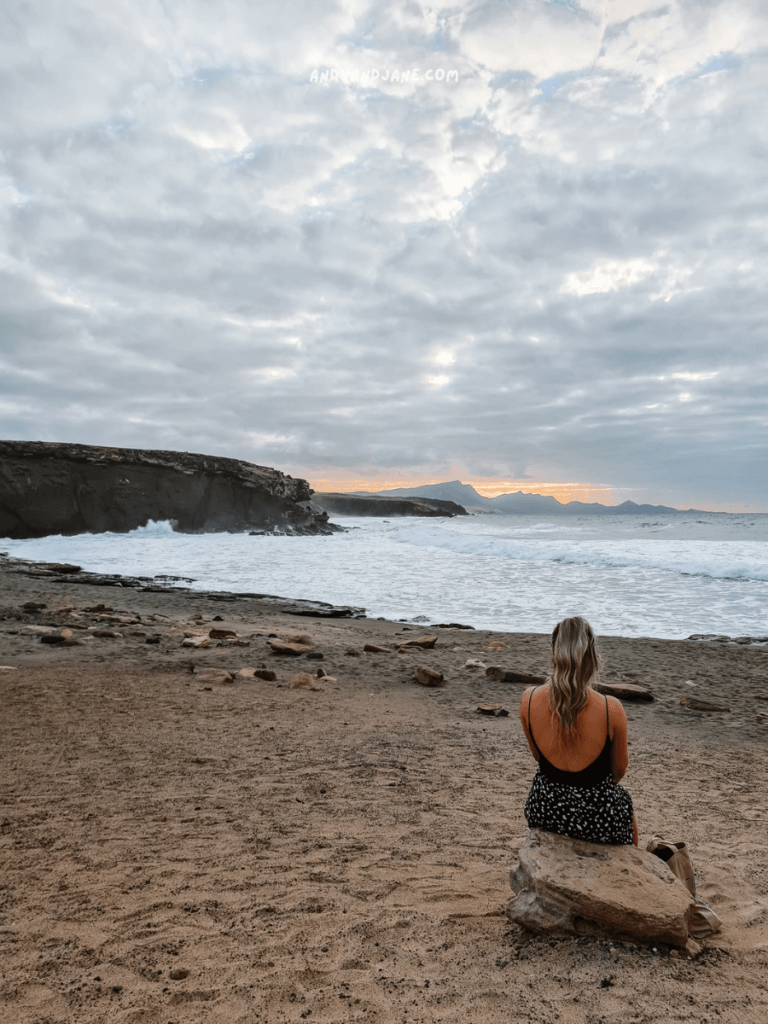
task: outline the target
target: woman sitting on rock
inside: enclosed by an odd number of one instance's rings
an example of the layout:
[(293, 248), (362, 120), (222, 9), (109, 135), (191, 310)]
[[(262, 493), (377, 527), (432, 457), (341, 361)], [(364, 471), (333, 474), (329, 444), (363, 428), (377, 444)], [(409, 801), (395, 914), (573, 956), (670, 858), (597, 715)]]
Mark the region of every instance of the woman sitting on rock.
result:
[(530, 827), (592, 842), (621, 845), (637, 844), (637, 831), (630, 794), (617, 784), (625, 773), (628, 763), (626, 714), (616, 698), (601, 695), (591, 688), (600, 668), (593, 631), (584, 618), (574, 617), (561, 620), (552, 633), (552, 669), (544, 686), (526, 689), (521, 702), (520, 717), (532, 753), (538, 764), (523, 811)]

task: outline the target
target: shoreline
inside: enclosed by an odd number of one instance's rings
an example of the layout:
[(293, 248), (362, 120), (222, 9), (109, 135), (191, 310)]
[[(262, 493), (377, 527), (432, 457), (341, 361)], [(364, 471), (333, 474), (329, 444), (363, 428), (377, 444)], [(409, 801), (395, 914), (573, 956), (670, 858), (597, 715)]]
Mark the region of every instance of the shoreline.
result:
[[(81, 1024), (141, 1017), (147, 1024), (280, 1021), (402, 1023), (420, 1021), (508, 1024), (513, 1006), (525, 1006), (534, 1019), (589, 1024), (600, 1018), (643, 1022), (717, 1019), (722, 1024), (761, 1024), (768, 1016), (768, 863), (764, 808), (768, 777), (768, 678), (764, 648), (674, 640), (600, 637), (604, 680), (646, 685), (655, 697), (650, 703), (625, 703), (630, 742), (626, 786), (633, 798), (642, 847), (655, 832), (689, 843), (699, 892), (724, 923), (692, 961), (618, 941), (535, 937), (506, 920), (510, 869), (527, 830), (521, 809), (535, 768), (517, 717), (524, 684), (500, 682), (465, 664), (473, 659), (531, 676), (547, 671), (549, 635), (437, 627), (379, 619), (290, 614), (270, 600), (175, 589), (114, 587), (26, 572), (0, 561), (0, 744), (8, 770), (0, 783), (3, 831), (0, 860), (6, 898), (0, 912), (1, 999), (16, 1024), (48, 1019)], [(302, 634), (314, 658), (274, 654), (269, 640)], [(197, 649), (183, 646), (186, 633), (208, 634), (213, 628), (238, 634)], [(444, 687), (419, 687), (412, 674), (421, 665), (444, 673)], [(679, 699), (691, 695), (731, 711), (711, 714), (688, 710)], [(398, 645), (427, 633), (437, 637), (434, 648), (396, 651)], [(65, 629), (82, 642), (66, 647), (40, 640)], [(298, 671), (315, 677), (316, 692), (290, 688)], [(479, 704), (502, 704), (508, 717), (478, 715)], [(275, 679), (237, 674), (263, 665)]]
[[(160, 574), (153, 576), (136, 577), (121, 573), (101, 573), (84, 570), (79, 566), (25, 559), (0, 550), (0, 574), (6, 569), (59, 585), (96, 586), (129, 589), (141, 593), (162, 593), (185, 594), (191, 599), (227, 601), (250, 600), (267, 603), (288, 614), (334, 618), (368, 618), (365, 607), (350, 605), (337, 605), (323, 601), (246, 591), (200, 590), (183, 586), (171, 586), (157, 581), (195, 582), (193, 578)], [(677, 638), (648, 636), (632, 637), (601, 634), (601, 639), (677, 642), (693, 641), (742, 646), (768, 646), (768, 635), (731, 635), (710, 633)], [(377, 621), (385, 621), (427, 629), (444, 628), (445, 624), (431, 622), (425, 617), (395, 620), (377, 616)], [(457, 628), (503, 634), (505, 630), (452, 623)], [(510, 631), (517, 635), (548, 636), (548, 632)]]

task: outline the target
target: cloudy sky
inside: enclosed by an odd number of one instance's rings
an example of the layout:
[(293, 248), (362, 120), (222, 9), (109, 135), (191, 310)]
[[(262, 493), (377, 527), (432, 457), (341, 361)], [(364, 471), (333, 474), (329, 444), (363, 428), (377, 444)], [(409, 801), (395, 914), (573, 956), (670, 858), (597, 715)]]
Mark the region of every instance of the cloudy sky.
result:
[(459, 478), (491, 493), (521, 489), (613, 503), (629, 498), (724, 510), (768, 510), (767, 156), (768, 8), (758, 0), (521, 0), (426, 5), (388, 0), (129, 0), (6, 0), (0, 42), (0, 437), (198, 451), (237, 457), (306, 477), (319, 489), (372, 489)]

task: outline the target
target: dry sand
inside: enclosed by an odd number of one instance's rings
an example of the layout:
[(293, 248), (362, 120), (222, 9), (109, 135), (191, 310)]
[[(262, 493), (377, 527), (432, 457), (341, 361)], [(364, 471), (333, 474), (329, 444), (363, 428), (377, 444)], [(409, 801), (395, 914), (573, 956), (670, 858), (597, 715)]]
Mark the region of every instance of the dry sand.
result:
[[(547, 670), (547, 636), (438, 629), (437, 646), (427, 652), (345, 655), (369, 642), (388, 645), (430, 631), (377, 620), (320, 620), (284, 615), (259, 602), (46, 582), (9, 572), (0, 573), (0, 656), (2, 703), (2, 874), (0, 1020), (20, 1024), (109, 1021), (175, 1024), (296, 1021), (489, 1024), (493, 1022), (723, 1022), (764, 1024), (768, 1019), (768, 865), (766, 781), (768, 648), (645, 639), (602, 639), (606, 677), (648, 684), (657, 696), (654, 704), (626, 704), (631, 743), (628, 775), (643, 844), (657, 831), (690, 844), (700, 892), (725, 922), (696, 959), (605, 941), (537, 938), (510, 925), (503, 913), (509, 899), (508, 870), (527, 831), (522, 806), (535, 768), (516, 717), (522, 686), (498, 683), (461, 666), (471, 657), (529, 674)], [(96, 603), (142, 616), (142, 624), (121, 627), (122, 639), (95, 638), (72, 648), (47, 646), (24, 632), (25, 622), (94, 625)], [(249, 646), (180, 647), (196, 612), (234, 628)], [(309, 632), (324, 661), (282, 658), (269, 653), (267, 633)], [(278, 682), (202, 683), (197, 670), (263, 665), (276, 669)], [(337, 678), (315, 693), (288, 689), (292, 674), (320, 666)], [(729, 714), (694, 714), (678, 704), (684, 694), (732, 706)], [(426, 690), (411, 680), (418, 664), (444, 671), (446, 687)], [(475, 709), (480, 702), (501, 703), (511, 711), (508, 718), (482, 718)], [(28, 599), (49, 606), (35, 615), (13, 618)], [(162, 633), (160, 644), (148, 645), (130, 630)], [(79, 620), (52, 610), (74, 604)], [(509, 645), (501, 652), (486, 650), (492, 639)]]

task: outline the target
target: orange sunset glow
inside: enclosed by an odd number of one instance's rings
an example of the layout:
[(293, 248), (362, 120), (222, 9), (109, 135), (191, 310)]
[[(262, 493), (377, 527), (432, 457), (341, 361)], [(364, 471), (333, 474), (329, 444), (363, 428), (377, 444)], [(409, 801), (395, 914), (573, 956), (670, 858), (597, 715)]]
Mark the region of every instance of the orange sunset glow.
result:
[[(616, 489), (607, 485), (578, 482), (557, 482), (522, 480), (475, 479), (459, 476), (454, 478), (472, 486), (481, 495), (492, 498), (502, 494), (520, 491), (554, 497), (563, 504), (573, 500), (585, 502), (599, 502), (606, 505), (617, 504), (625, 498), (617, 498)], [(310, 485), (315, 491), (328, 492), (380, 491), (401, 488), (414, 488), (430, 484), (445, 482), (446, 478), (439, 479), (425, 478), (392, 479), (386, 478), (375, 479), (355, 478), (326, 478), (310, 477)]]

